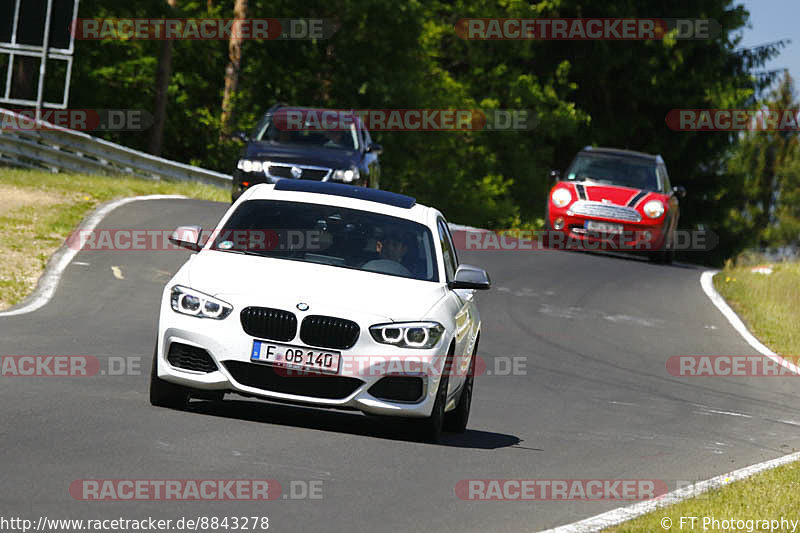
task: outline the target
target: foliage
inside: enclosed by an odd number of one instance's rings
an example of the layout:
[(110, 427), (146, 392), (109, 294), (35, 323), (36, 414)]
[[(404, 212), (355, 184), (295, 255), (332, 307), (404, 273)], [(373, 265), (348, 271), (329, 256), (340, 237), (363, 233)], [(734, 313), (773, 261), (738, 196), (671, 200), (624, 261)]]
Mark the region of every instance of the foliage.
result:
[[(730, 0), (532, 0), (414, 0), (394, 4), (375, 0), (309, 0), (301, 7), (289, 0), (249, 0), (249, 17), (301, 17), (329, 19), (339, 27), (327, 40), (245, 41), (232, 129), (250, 129), (274, 102), (347, 109), (527, 109), (532, 129), (500, 132), (376, 132), (372, 137), (384, 146), (382, 187), (417, 196), (421, 202), (435, 205), (456, 222), (493, 228), (535, 224), (543, 215), (550, 169), (564, 169), (576, 151), (587, 144), (635, 149), (663, 155), (671, 171), (672, 181), (690, 190), (681, 212), (683, 228), (707, 227), (721, 236), (718, 259), (735, 253), (750, 225), (730, 215), (752, 200), (747, 180), (726, 165), (740, 138), (723, 133), (676, 132), (666, 128), (665, 115), (672, 109), (752, 106), (775, 75), (754, 72), (779, 51), (780, 43), (749, 50), (738, 49), (739, 32), (749, 20), (747, 11)], [(232, 141), (219, 142), (222, 91), (227, 54), (226, 41), (178, 41), (174, 48), (164, 156), (229, 173), (241, 147)], [(715, 19), (722, 30), (712, 38), (703, 40), (613, 41), (462, 40), (453, 29), (459, 19), (471, 17), (647, 17), (657, 16)], [(158, 43), (151, 41), (79, 41), (77, 48), (71, 107), (128, 108), (152, 110)], [(80, 17), (164, 17), (171, 13), (164, 0), (145, 0), (133, 3), (116, 0), (82, 0)], [(233, 1), (180, 1), (170, 17), (232, 17)], [(107, 133), (108, 138), (140, 149), (147, 145), (147, 132)], [(785, 202), (775, 209), (786, 211), (791, 206)]]

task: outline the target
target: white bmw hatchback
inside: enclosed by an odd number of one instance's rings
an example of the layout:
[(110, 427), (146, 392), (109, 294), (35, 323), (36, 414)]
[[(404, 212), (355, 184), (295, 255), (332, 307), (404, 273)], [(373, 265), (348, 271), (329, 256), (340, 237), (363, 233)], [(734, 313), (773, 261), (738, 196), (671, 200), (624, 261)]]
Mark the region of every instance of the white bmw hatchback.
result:
[(283, 180), (274, 185), (258, 185), (247, 190), (231, 207), (203, 245), (199, 226), (178, 227), (171, 241), (195, 252), (168, 282), (162, 295), (158, 333), (151, 374), (150, 401), (156, 406), (183, 408), (190, 398), (221, 399), (227, 391), (268, 400), (321, 407), (359, 410), (367, 414), (409, 418), (425, 439), (437, 441), (443, 430), (464, 432), (469, 416), (481, 322), (474, 291), (491, 287), (487, 273), (478, 268), (460, 264), (447, 223), (439, 211), (416, 203), (414, 198), (384, 191), (322, 182)]

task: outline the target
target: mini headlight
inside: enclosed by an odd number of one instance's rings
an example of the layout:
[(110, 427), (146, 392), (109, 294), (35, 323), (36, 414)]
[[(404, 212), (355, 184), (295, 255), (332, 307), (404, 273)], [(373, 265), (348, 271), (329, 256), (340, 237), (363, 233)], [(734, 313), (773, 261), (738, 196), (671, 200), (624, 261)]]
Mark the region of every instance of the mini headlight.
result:
[(570, 193), (570, 191), (562, 187), (557, 189), (551, 194), (551, 199), (553, 203), (556, 207), (562, 208), (569, 204), (572, 198)]
[(662, 216), (665, 210), (663, 205), (660, 201), (656, 200), (651, 200), (644, 205), (643, 210), (646, 215), (650, 218), (658, 218)]
[(180, 285), (175, 285), (171, 291), (171, 306), (174, 311), (179, 313), (202, 318), (223, 319), (227, 317), (233, 310), (231, 305), (223, 301), (203, 293)]
[(409, 348), (426, 349), (433, 348), (440, 340), (444, 331), (444, 327), (440, 324), (436, 322), (411, 322), (407, 323), (402, 323), (380, 324), (370, 327), (370, 331), (371, 335), (375, 341), (384, 344), (388, 344), (403, 348)]

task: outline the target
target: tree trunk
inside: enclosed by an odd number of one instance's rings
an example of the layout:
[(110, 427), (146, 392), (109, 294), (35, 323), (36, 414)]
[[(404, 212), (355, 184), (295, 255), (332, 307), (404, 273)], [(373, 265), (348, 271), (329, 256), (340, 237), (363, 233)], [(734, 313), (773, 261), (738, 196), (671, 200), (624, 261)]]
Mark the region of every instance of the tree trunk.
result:
[(241, 51), (242, 41), (240, 28), (241, 24), (240, 19), (247, 18), (247, 0), (235, 0), (234, 13), (234, 17), (236, 20), (233, 25), (231, 35), (229, 42), (229, 62), (225, 71), (225, 83), (222, 104), (221, 130), (220, 135), (221, 138), (229, 134), (230, 125), (232, 118), (232, 99), (237, 90), (242, 55)]
[[(161, 41), (156, 79), (156, 88), (154, 104), (154, 121), (151, 129), (148, 150), (153, 155), (160, 156), (162, 151), (163, 145), (164, 127), (166, 118), (168, 95), (168, 90), (171, 73), (172, 47), (172, 40), (166, 40)], [(177, 0), (166, 0), (171, 12), (177, 6)]]

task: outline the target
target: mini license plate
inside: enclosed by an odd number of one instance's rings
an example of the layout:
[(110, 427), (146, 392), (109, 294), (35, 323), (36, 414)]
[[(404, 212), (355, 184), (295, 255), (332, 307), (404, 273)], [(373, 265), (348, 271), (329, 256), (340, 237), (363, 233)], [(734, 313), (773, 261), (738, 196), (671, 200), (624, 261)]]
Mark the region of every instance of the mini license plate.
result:
[(623, 225), (619, 224), (586, 220), (584, 226), (587, 231), (592, 232), (602, 233), (609, 234), (623, 234)]
[(341, 354), (336, 351), (319, 350), (309, 348), (264, 341), (254, 340), (250, 359), (254, 361), (265, 362), (287, 367), (331, 373), (338, 373)]

